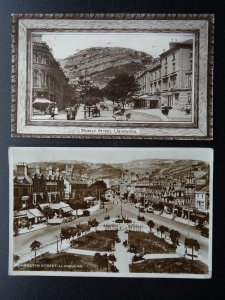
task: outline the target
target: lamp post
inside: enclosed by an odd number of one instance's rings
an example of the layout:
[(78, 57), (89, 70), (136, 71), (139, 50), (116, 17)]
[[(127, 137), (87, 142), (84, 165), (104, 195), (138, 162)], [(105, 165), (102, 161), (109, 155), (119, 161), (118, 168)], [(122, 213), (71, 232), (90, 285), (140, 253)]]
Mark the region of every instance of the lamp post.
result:
[(57, 240), (57, 253), (59, 253), (58, 240), (59, 236), (56, 236)]
[(189, 209), (187, 210), (188, 212), (188, 235), (189, 237), (189, 233), (190, 221), (190, 212), (193, 210)]

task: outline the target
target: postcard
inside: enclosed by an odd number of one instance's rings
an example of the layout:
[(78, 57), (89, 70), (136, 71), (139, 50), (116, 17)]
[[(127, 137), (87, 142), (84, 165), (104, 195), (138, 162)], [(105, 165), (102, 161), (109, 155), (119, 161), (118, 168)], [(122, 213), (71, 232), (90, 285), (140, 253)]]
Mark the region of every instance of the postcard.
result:
[(212, 139), (212, 113), (213, 101), (212, 97), (213, 51), (213, 33), (214, 15), (129, 15), (112, 14), (87, 16), (75, 15), (33, 15), (25, 14), (23, 15), (13, 15), (12, 53), (12, 136), (21, 137), (93, 138), (172, 139)]
[(212, 259), (213, 165), (213, 150), (204, 148), (76, 148), (10, 147), (9, 151), (10, 185), (10, 198), (9, 275), (21, 275), (111, 277), (152, 277), (175, 278), (210, 278), (212, 273)]

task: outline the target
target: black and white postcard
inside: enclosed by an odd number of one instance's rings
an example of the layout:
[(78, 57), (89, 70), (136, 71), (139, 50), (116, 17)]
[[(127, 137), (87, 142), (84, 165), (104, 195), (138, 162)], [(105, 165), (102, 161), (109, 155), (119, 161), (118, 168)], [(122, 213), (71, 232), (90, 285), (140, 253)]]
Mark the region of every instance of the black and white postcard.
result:
[(12, 136), (37, 137), (122, 138), (212, 139), (212, 89), (213, 51), (212, 47), (213, 35), (213, 15), (207, 15), (124, 15), (113, 15), (77, 16), (31, 15), (13, 15), (13, 54), (12, 65), (13, 69), (12, 88), (13, 101), (12, 110)]
[(87, 276), (110, 277), (155, 277), (178, 278), (210, 278), (212, 270), (212, 223), (213, 201), (212, 181), (213, 169), (213, 150), (205, 148), (57, 148), (11, 147), (9, 151), (10, 183), (10, 232), (9, 275)]

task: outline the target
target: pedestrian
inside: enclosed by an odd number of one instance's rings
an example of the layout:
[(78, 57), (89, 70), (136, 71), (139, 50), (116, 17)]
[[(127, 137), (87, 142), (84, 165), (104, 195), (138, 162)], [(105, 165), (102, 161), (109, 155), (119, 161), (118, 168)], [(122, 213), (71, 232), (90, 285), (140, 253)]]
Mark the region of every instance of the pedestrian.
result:
[(56, 108), (52, 107), (51, 113), (51, 117), (54, 121), (55, 113), (55, 109)]
[(58, 106), (56, 105), (55, 107), (54, 114), (57, 115), (58, 115)]
[(70, 120), (71, 114), (71, 110), (69, 108), (67, 111), (67, 120)]

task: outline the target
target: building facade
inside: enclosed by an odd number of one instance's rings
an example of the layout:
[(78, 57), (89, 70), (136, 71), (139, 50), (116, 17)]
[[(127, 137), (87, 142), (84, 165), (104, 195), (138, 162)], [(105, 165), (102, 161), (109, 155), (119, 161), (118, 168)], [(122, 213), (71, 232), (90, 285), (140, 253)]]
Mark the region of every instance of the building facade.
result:
[(159, 55), (159, 58), (156, 58), (151, 65), (147, 67), (144, 71), (136, 75), (136, 78), (140, 86), (140, 95), (134, 101), (134, 108), (156, 108), (165, 105), (180, 110), (184, 110), (192, 105), (192, 85), (193, 77), (192, 79), (193, 49), (193, 44), (192, 39), (184, 42), (170, 42), (168, 50)]
[(33, 74), (33, 85), (32, 102), (38, 98), (44, 98), (53, 102), (55, 102), (59, 109), (62, 109), (73, 104), (73, 100), (75, 95), (74, 90), (68, 83), (68, 79), (65, 75), (61, 67), (59, 62), (54, 58), (50, 48), (45, 42), (42, 42), (41, 35), (35, 34), (37, 35), (33, 35), (33, 44), (32, 42), (33, 50), (32, 70)]
[(32, 201), (33, 183), (32, 179), (28, 174), (28, 168), (27, 164), (23, 163), (18, 163), (20, 164), (17, 164), (14, 178), (13, 182), (14, 186), (14, 211), (18, 211), (26, 209), (32, 207)]

